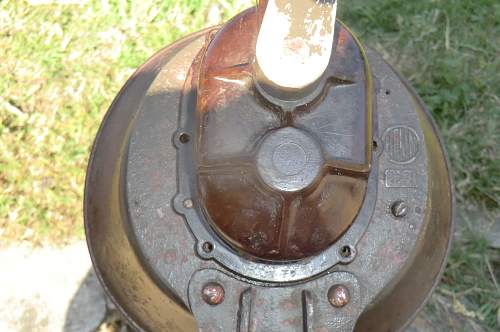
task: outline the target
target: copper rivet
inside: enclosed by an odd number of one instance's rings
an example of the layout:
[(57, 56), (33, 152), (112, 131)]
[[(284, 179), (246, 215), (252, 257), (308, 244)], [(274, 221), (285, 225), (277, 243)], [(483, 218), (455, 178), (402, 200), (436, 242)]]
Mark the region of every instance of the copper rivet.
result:
[(224, 298), (224, 289), (220, 284), (211, 282), (212, 283), (208, 283), (203, 287), (202, 292), (202, 297), (205, 302), (210, 305), (217, 305), (223, 302)]
[(339, 308), (343, 307), (349, 303), (350, 297), (348, 289), (345, 286), (341, 285), (333, 285), (328, 292), (328, 299), (332, 306)]

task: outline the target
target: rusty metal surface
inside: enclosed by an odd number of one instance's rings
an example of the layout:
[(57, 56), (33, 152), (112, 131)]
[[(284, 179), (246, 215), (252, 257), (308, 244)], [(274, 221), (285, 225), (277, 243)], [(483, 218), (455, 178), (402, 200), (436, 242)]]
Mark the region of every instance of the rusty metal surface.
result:
[[(372, 105), (366, 96), (371, 94), (371, 81), (363, 51), (352, 36), (341, 24), (337, 24), (338, 37), (335, 47), (335, 60), (328, 68), (322, 83), (322, 92), (314, 104), (289, 110), (278, 109), (261, 98), (253, 86), (257, 76), (253, 72), (255, 41), (257, 33), (256, 12), (250, 10), (234, 18), (212, 37), (204, 55), (196, 61), (185, 88), (183, 103), (197, 110), (196, 116), (187, 116), (182, 130), (194, 138), (192, 142), (197, 166), (193, 171), (198, 174), (197, 187), (184, 194), (194, 198), (217, 233), (236, 249), (260, 259), (283, 260), (297, 260), (317, 254), (330, 246), (347, 230), (358, 214), (366, 192), (367, 180), (371, 165), (371, 136)], [(181, 153), (189, 153), (188, 148), (180, 147)], [(182, 170), (190, 166), (183, 163)]]
[[(181, 103), (180, 127), (174, 137), (174, 142), (179, 149), (179, 192), (174, 201), (175, 210), (183, 214), (197, 240), (196, 250), (202, 258), (213, 259), (237, 273), (253, 279), (275, 282), (290, 282), (312, 277), (339, 262), (346, 263), (354, 259), (356, 251), (355, 246), (368, 225), (376, 198), (377, 172), (372, 172), (368, 179), (368, 192), (364, 204), (358, 214), (357, 220), (338, 241), (319, 255), (312, 256), (298, 261), (285, 264), (267, 264), (250, 259), (233, 250), (218, 239), (217, 235), (207, 224), (203, 211), (197, 198), (197, 185), (192, 175), (198, 172), (195, 152), (196, 148), (198, 124), (192, 120), (196, 106), (197, 97), (191, 83), (195, 78), (188, 76), (183, 99)], [(315, 126), (325, 125), (325, 121), (316, 121), (311, 114), (305, 111), (295, 121), (301, 126), (318, 131), (325, 144), (332, 143), (330, 165), (336, 156), (348, 158), (349, 154), (339, 155), (336, 150), (346, 151), (355, 147), (359, 149), (366, 146), (362, 142), (370, 142), (361, 155), (362, 161), (354, 161), (343, 163), (353, 169), (358, 164), (358, 172), (364, 170), (367, 164), (364, 158), (371, 155), (371, 126), (365, 130), (359, 130), (359, 136), (332, 142), (327, 135), (321, 136), (321, 130), (316, 130)], [(230, 120), (232, 114), (235, 119), (229, 122), (237, 129), (238, 134), (245, 130), (246, 121), (241, 121), (241, 112), (232, 110), (252, 102), (251, 96), (243, 94), (243, 98), (238, 99), (226, 108)], [(342, 53), (355, 54), (355, 42), (347, 31), (339, 28), (341, 38), (336, 38), (341, 46), (336, 48)], [(336, 66), (332, 70), (336, 76), (345, 77), (350, 70), (357, 58), (349, 61), (346, 56), (339, 56)], [(337, 110), (341, 114), (346, 111), (346, 107), (355, 105), (362, 113), (363, 105), (359, 100), (352, 104), (339, 102)], [(342, 88), (333, 83), (325, 95), (325, 99), (332, 98), (343, 100), (335, 88)], [(234, 19), (231, 25), (248, 27), (239, 20), (253, 14), (250, 9)], [(319, 114), (327, 113), (322, 117), (328, 120), (328, 107), (318, 102)], [(194, 209), (186, 209), (182, 203), (187, 199), (195, 200)], [(222, 60), (213, 66), (217, 68), (231, 67), (232, 61), (226, 62)], [(340, 250), (345, 247), (352, 248), (352, 255), (344, 257)], [(370, 115), (367, 120), (357, 123), (357, 128), (362, 128), (370, 123)], [(186, 144), (179, 141), (183, 134), (193, 138)], [(205, 243), (210, 243), (214, 248), (208, 252), (202, 249)], [(353, 83), (348, 95), (360, 88)], [(336, 126), (343, 125), (330, 119), (328, 125)], [(252, 196), (248, 202), (253, 203), (259, 196)], [(197, 57), (194, 67), (201, 61), (201, 57)], [(234, 141), (236, 137), (225, 137), (229, 141)], [(215, 34), (211, 33), (207, 41), (211, 40)], [(242, 53), (236, 49), (236, 58)], [(341, 130), (344, 128), (334, 128), (330, 131)], [(264, 109), (260, 109), (261, 113), (269, 112)], [(230, 53), (227, 49), (223, 54)], [(365, 76), (359, 74), (360, 79)], [(260, 108), (253, 108), (258, 112)], [(218, 122), (223, 126), (225, 122)], [(338, 170), (345, 170), (347, 166)], [(220, 78), (214, 81), (221, 82)], [(234, 69), (227, 72), (232, 73)], [(248, 185), (244, 190), (248, 190)]]
[[(124, 190), (126, 183), (124, 179), (125, 158), (133, 125), (148, 90), (161, 73), (162, 69), (170, 63), (177, 63), (177, 74), (182, 75), (182, 62), (186, 71), (191, 62), (189, 58), (194, 56), (203, 42), (204, 31), (176, 43), (161, 51), (138, 69), (119, 93), (105, 117), (95, 140), (89, 163), (86, 181), (84, 206), (85, 228), (89, 249), (96, 273), (107, 293), (134, 328), (138, 330), (160, 331), (192, 331), (196, 329), (196, 323), (189, 311), (188, 306), (172, 289), (159, 282), (157, 274), (149, 274), (135, 238), (127, 224), (129, 220), (125, 199)], [(163, 214), (168, 214), (172, 221), (181, 219), (168, 208), (168, 199), (162, 204), (153, 210), (159, 220)], [(163, 95), (164, 100), (179, 98), (180, 89), (173, 89)], [(176, 115), (174, 110), (173, 119), (163, 118), (160, 124), (171, 123), (175, 127)], [(167, 249), (161, 252), (162, 258), (169, 259), (172, 255)], [(171, 153), (172, 166), (175, 170), (175, 149)], [(175, 193), (175, 178), (170, 180)], [(136, 205), (136, 211), (141, 210)], [(171, 133), (166, 138), (170, 139)]]
[[(382, 292), (373, 299), (368, 310), (359, 318), (355, 331), (382, 331), (402, 329), (410, 323), (429, 298), (434, 288), (439, 282), (445, 266), (445, 262), (451, 241), (453, 222), (453, 193), (448, 160), (435, 125), (423, 102), (409, 85), (375, 52), (370, 51), (369, 55), (374, 73), (389, 72), (390, 76), (379, 76), (381, 93), (391, 96), (397, 84), (407, 90), (408, 99), (414, 110), (421, 132), (415, 135), (414, 143), (407, 139), (408, 149), (415, 152), (409, 154), (403, 150), (397, 155), (407, 155), (404, 160), (397, 159), (392, 153), (387, 153), (389, 162), (402, 171), (414, 169), (420, 155), (425, 155), (426, 161), (425, 167), (419, 170), (427, 173), (427, 180), (424, 187), (422, 183), (410, 183), (408, 176), (400, 179), (406, 186), (390, 186), (400, 198), (406, 199), (411, 211), (403, 219), (404, 225), (413, 230), (413, 216), (423, 217), (412, 252), (403, 256), (395, 255), (397, 251), (382, 255), (379, 263), (384, 264), (384, 259), (403, 259), (399, 275), (389, 284), (391, 292)], [(423, 186), (428, 193), (425, 200), (417, 201), (406, 198), (415, 197), (415, 191), (422, 190)], [(389, 106), (382, 104), (389, 112), (385, 115), (394, 119), (398, 104)], [(390, 127), (384, 132), (389, 133), (394, 127), (410, 131), (413, 127), (399, 125)], [(389, 145), (388, 151), (392, 151), (389, 141), (386, 137), (385, 146)], [(418, 149), (409, 147), (418, 143)], [(381, 314), (386, 319), (380, 320)], [(399, 239), (408, 239), (404, 236)], [(386, 174), (386, 187), (388, 187)], [(399, 234), (395, 234), (397, 239)]]
[[(182, 103), (182, 93), (192, 60), (213, 34), (207, 31), (184, 40), (161, 52), (138, 70), (116, 99), (104, 120), (95, 143), (88, 171), (85, 198), (85, 217), (87, 238), (96, 271), (107, 292), (137, 330), (154, 331), (353, 331), (398, 331), (409, 322), (439, 279), (450, 239), (452, 198), (446, 160), (435, 129), (420, 100), (378, 54), (368, 50), (367, 57), (373, 79), (373, 131), (365, 140), (377, 142), (363, 206), (355, 221), (338, 241), (320, 253), (298, 261), (279, 263), (251, 260), (232, 248), (205, 224), (198, 199), (187, 194), (196, 183), (196, 173), (188, 169), (197, 162), (187, 153), (196, 143), (196, 133), (187, 130), (186, 121), (196, 110)], [(341, 308), (333, 308), (328, 295), (330, 288), (340, 284), (348, 289), (349, 302)], [(215, 283), (224, 288), (223, 300), (216, 305), (207, 303), (202, 287)], [(339, 87), (336, 93), (351, 93), (348, 87)], [(393, 208), (395, 202), (405, 202), (405, 209)]]
[[(191, 307), (199, 325), (201, 331), (301, 331), (305, 332), (320, 331), (352, 331), (356, 320), (363, 308), (362, 297), (362, 289), (358, 280), (353, 274), (345, 272), (335, 272), (305, 283), (281, 287), (273, 287), (251, 284), (237, 280), (218, 270), (207, 269), (196, 272), (193, 276), (189, 286), (189, 295)], [(206, 280), (214, 281), (224, 286), (226, 293), (233, 296), (226, 296), (225, 300), (218, 307), (207, 305), (200, 294), (203, 285)], [(328, 297), (328, 293), (330, 286), (339, 284), (348, 288), (353, 300), (341, 308), (333, 308)]]

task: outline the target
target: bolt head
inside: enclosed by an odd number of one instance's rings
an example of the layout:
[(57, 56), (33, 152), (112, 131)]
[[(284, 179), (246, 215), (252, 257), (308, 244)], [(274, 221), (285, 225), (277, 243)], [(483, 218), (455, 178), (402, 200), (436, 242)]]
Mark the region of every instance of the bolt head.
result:
[(345, 286), (341, 285), (333, 285), (328, 292), (328, 299), (331, 305), (336, 308), (340, 308), (343, 307), (348, 304), (350, 300), (350, 296), (349, 291)]
[(391, 205), (391, 213), (392, 213), (394, 217), (399, 218), (405, 217), (408, 213), (409, 211), (409, 207), (407, 203), (403, 201), (400, 200), (395, 202)]
[(210, 282), (205, 285), (202, 290), (202, 297), (205, 302), (210, 305), (217, 305), (223, 302), (224, 298), (224, 293), (225, 295), (224, 289), (220, 284), (212, 282)]

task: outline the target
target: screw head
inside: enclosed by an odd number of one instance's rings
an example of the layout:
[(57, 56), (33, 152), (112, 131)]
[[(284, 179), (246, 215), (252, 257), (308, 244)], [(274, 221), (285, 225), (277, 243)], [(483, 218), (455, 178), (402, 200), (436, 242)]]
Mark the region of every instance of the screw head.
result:
[(399, 200), (392, 204), (390, 209), (393, 216), (397, 218), (401, 218), (407, 215), (409, 211), (409, 207), (407, 203), (403, 201)]
[(328, 292), (328, 299), (331, 305), (336, 308), (340, 308), (343, 307), (348, 304), (350, 300), (350, 296), (349, 291), (345, 286), (341, 285), (333, 285)]
[(224, 298), (224, 293), (225, 295), (224, 288), (219, 284), (214, 282), (210, 282), (205, 285), (202, 290), (202, 297), (205, 302), (210, 305), (217, 305), (223, 302)]

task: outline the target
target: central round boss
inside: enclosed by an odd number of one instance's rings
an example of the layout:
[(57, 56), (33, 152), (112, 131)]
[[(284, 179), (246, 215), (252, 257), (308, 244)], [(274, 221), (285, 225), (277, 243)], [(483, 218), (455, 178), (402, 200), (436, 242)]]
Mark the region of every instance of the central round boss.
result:
[(289, 192), (293, 192), (301, 190), (311, 185), (319, 174), (323, 163), (323, 160), (320, 147), (314, 138), (304, 131), (293, 127), (285, 127), (273, 131), (265, 136), (259, 146), (257, 154), (257, 164), (258, 172), (263, 182), (275, 190)]

